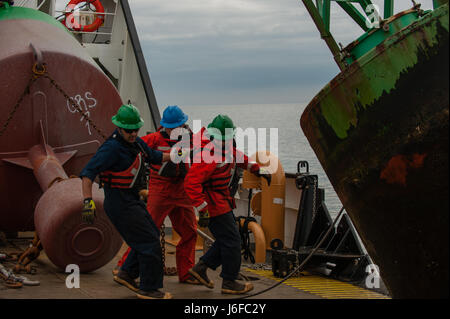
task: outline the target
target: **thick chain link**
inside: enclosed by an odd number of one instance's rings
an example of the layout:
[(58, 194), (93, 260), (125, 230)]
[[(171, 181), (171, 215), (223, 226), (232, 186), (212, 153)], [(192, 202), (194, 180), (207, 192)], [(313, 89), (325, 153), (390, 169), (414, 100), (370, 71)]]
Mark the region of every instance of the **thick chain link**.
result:
[(106, 140), (106, 135), (98, 127), (87, 115), (81, 108), (78, 104), (76, 104), (73, 100), (61, 87), (48, 73), (45, 64), (43, 64), (39, 67), (36, 62), (32, 68), (32, 74), (30, 79), (24, 91), (13, 108), (9, 115), (0, 132), (0, 137), (3, 135), (12, 120), (14, 115), (21, 104), (25, 96), (27, 96), (30, 92), (31, 87), (36, 80), (42, 77), (47, 78), (50, 82), (66, 99), (77, 111), (83, 115), (83, 116), (88, 122), (97, 132), (101, 136)]
[(165, 226), (164, 222), (161, 226), (160, 231), (160, 235), (161, 237), (160, 242), (161, 240), (162, 258), (162, 262), (165, 276), (173, 276), (177, 275), (177, 268), (175, 267), (166, 267), (166, 262), (165, 257), (166, 253), (165, 244)]
[(312, 218), (312, 222), (314, 222), (315, 219), (317, 214), (317, 193), (318, 183), (318, 179), (317, 177), (313, 177), (313, 205), (312, 210), (313, 214)]
[(160, 231), (160, 235), (161, 237), (160, 242), (161, 240), (162, 257), (162, 261), (164, 269), (166, 269), (165, 258), (165, 225), (164, 222), (161, 226)]

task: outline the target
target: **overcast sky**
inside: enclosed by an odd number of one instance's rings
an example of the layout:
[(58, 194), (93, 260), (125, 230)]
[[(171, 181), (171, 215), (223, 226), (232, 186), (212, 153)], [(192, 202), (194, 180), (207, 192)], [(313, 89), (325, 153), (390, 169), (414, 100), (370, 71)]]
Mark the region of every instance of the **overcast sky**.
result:
[[(339, 72), (338, 68), (301, 0), (129, 0), (130, 5), (159, 107), (176, 104), (181, 105), (212, 105), (277, 103), (307, 103), (327, 83)], [(364, 32), (350, 19), (336, 3), (332, 2), (331, 29), (338, 42), (347, 45)], [(394, 12), (412, 8), (412, 0), (396, 0)], [(422, 8), (427, 9), (432, 8), (432, 0), (415, 0), (422, 3)], [(384, 0), (373, 0), (373, 4), (378, 4), (382, 13)]]
[[(339, 72), (329, 51), (300, 0), (129, 0), (157, 99), (159, 105), (177, 104), (182, 105), (212, 105), (272, 103), (306, 103), (330, 80)], [(336, 3), (332, 3), (332, 29), (338, 41), (347, 44), (362, 34), (362, 30), (354, 23), (350, 19)], [(411, 0), (396, 0), (395, 5), (395, 12), (413, 7)], [(432, 0), (421, 0), (422, 8), (431, 8)], [(383, 1), (372, 1), (376, 4), (383, 10)]]

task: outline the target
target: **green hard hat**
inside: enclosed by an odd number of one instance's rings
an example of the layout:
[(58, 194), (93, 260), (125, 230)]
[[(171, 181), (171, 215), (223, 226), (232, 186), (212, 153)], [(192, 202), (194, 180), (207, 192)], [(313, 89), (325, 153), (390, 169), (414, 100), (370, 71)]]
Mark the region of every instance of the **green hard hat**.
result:
[(118, 111), (117, 114), (112, 117), (112, 123), (121, 128), (128, 129), (138, 129), (143, 126), (144, 122), (140, 115), (139, 111), (134, 105), (130, 104), (126, 104), (121, 106)]
[(229, 140), (233, 138), (235, 133), (235, 129), (236, 129), (231, 118), (226, 115), (217, 115), (213, 120), (208, 126), (207, 129), (209, 134), (213, 136), (214, 138), (222, 140)]

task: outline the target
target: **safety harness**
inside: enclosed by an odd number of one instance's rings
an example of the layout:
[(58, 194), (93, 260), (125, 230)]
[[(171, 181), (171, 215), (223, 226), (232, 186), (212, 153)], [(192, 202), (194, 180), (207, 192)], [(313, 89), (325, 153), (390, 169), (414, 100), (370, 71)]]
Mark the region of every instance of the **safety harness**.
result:
[[(211, 192), (215, 192), (221, 194), (225, 198), (226, 198), (230, 207), (230, 211), (235, 208), (234, 198), (230, 193), (230, 187), (234, 179), (234, 176), (236, 172), (236, 165), (235, 160), (233, 155), (233, 161), (230, 163), (224, 162), (218, 163), (216, 169), (210, 178), (202, 184), (204, 193), (208, 196), (211, 201), (214, 201), (210, 193)], [(201, 152), (206, 151), (213, 152), (213, 150), (206, 146), (200, 148)], [(226, 154), (224, 149), (222, 149), (222, 159), (226, 158)]]
[(148, 170), (145, 159), (146, 159), (147, 155), (140, 144), (136, 142), (132, 144), (126, 142), (116, 136), (112, 136), (116, 139), (130, 150), (136, 155), (135, 159), (131, 165), (126, 170), (117, 172), (111, 171), (105, 171), (100, 173), (99, 175), (101, 186), (107, 186), (111, 188), (129, 189), (134, 188), (139, 190), (147, 187), (146, 177), (146, 173)]
[[(171, 161), (167, 161), (159, 165), (153, 164), (150, 165), (150, 169), (153, 171), (152, 178), (158, 178), (158, 176), (167, 177), (176, 177), (181, 179), (185, 177), (187, 173), (187, 169), (185, 163), (182, 162), (177, 164)], [(172, 140), (167, 132), (160, 127), (158, 131), (162, 137), (166, 144), (167, 145), (159, 145), (156, 149), (165, 153), (169, 153), (172, 147), (179, 142), (182, 141), (183, 135), (179, 135), (178, 140)], [(188, 134), (192, 135), (192, 131)], [(191, 142), (192, 138), (189, 139)]]
[(105, 185), (111, 188), (133, 188), (142, 164), (142, 153), (139, 153), (131, 166), (127, 169), (119, 172), (107, 171), (100, 173), (100, 181)]

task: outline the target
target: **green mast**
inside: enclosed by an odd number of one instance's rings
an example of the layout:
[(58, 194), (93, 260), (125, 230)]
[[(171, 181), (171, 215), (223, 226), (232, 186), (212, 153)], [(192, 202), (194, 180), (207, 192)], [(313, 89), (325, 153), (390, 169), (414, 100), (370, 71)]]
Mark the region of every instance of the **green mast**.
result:
[[(337, 44), (330, 31), (330, 9), (331, 1), (336, 2), (356, 23), (365, 33), (372, 29), (371, 23), (378, 22), (382, 20), (377, 11), (375, 11), (376, 6), (369, 0), (315, 0), (315, 5), (312, 0), (302, 0), (318, 29), (320, 33), (330, 50), (337, 64), (341, 70), (345, 69), (347, 65), (344, 61), (344, 54)], [(384, 19), (390, 18), (393, 14), (394, 4), (394, 0), (384, 0), (384, 11), (383, 13)], [(435, 7), (448, 2), (448, 0), (434, 0)], [(359, 5), (365, 15), (361, 14), (354, 4)], [(379, 29), (381, 24), (377, 24)]]
[(317, 7), (313, 4), (311, 0), (302, 0), (304, 4), (312, 18), (321, 35), (321, 37), (326, 43), (332, 53), (335, 60), (341, 70), (345, 68), (341, 58), (341, 53), (339, 48), (335, 40), (331, 34), (329, 30), (329, 25), (330, 17), (329, 13), (330, 5), (330, 0), (325, 0), (326, 5), (324, 6), (324, 0), (319, 0)]

